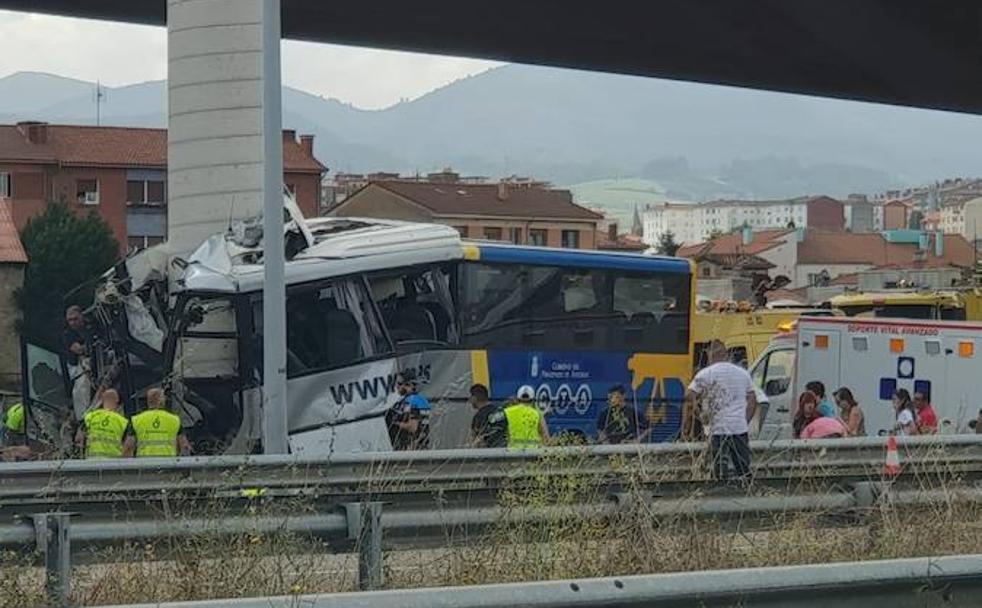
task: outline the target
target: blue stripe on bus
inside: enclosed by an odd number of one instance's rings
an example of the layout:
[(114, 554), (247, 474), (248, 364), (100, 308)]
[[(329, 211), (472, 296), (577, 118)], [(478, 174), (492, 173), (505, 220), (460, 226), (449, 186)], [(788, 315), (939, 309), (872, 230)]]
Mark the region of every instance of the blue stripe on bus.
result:
[(690, 265), (687, 259), (640, 255), (607, 253), (591, 251), (569, 250), (559, 250), (536, 247), (504, 246), (489, 245), (481, 243), (477, 245), (480, 252), (480, 261), (519, 264), (548, 265), (567, 267), (578, 267), (640, 271), (657, 271), (684, 274), (690, 274)]

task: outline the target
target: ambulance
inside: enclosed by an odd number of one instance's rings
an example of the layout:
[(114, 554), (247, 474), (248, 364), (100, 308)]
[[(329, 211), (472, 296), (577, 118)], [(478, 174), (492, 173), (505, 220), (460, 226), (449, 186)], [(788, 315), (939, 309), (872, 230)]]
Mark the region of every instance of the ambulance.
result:
[(941, 433), (970, 433), (969, 421), (976, 419), (982, 406), (982, 323), (968, 322), (874, 318), (802, 317), (793, 332), (777, 335), (750, 368), (753, 381), (766, 395), (770, 406), (759, 432), (759, 439), (790, 439), (796, 401), (808, 382), (818, 380), (825, 385), (828, 399), (832, 400), (832, 392), (843, 386), (850, 389), (865, 413), (867, 434), (885, 434), (893, 428), (895, 418), (891, 398), (895, 390), (903, 388), (911, 393), (924, 392), (937, 412)]

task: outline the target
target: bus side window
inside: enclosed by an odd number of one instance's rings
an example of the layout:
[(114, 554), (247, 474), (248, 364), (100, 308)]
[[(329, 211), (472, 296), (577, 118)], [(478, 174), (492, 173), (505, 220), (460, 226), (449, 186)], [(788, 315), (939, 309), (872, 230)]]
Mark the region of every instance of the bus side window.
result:
[(463, 344), (469, 348), (515, 347), (520, 343), (523, 318), (521, 312), (525, 297), (528, 274), (526, 267), (515, 265), (496, 265), (477, 263), (463, 263), (458, 266), (457, 292), (460, 320), (463, 333)]
[(400, 351), (418, 350), (434, 345), (441, 346), (456, 345), (459, 341), (459, 334), (450, 287), (449, 267), (415, 267), (371, 274), (368, 279), (372, 295), (390, 335)]
[[(682, 354), (687, 352), (689, 336), (689, 309), (690, 293), (688, 276), (672, 275), (661, 273), (637, 273), (625, 271), (609, 271), (613, 295), (613, 312), (611, 316), (613, 327), (610, 349), (619, 350), (641, 350), (653, 352)], [(698, 354), (695, 359), (696, 364), (701, 363)]]
[[(288, 378), (350, 365), (385, 353), (390, 350), (379, 322), (365, 292), (363, 283), (357, 280), (340, 279), (289, 289), (287, 297), (287, 374)], [(261, 350), (262, 307), (260, 299), (253, 305), (253, 320)]]
[(519, 313), (525, 322), (522, 343), (524, 347), (541, 348), (601, 350), (606, 348), (608, 343), (608, 327), (606, 322), (611, 316), (610, 286), (604, 271), (599, 270), (540, 266), (528, 266), (528, 291)]
[(689, 277), (659, 273), (540, 265), (496, 264), (465, 262), (460, 265), (457, 286), (465, 347), (474, 348), (501, 348), (648, 352), (680, 354), (688, 353), (689, 297)]

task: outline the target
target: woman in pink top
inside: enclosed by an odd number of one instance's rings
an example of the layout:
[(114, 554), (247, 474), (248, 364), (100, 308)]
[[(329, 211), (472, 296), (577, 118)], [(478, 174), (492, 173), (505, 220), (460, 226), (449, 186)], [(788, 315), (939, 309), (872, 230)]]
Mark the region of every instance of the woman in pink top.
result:
[(808, 424), (801, 433), (801, 439), (841, 438), (847, 436), (848, 432), (844, 425), (837, 418), (827, 417), (818, 417)]

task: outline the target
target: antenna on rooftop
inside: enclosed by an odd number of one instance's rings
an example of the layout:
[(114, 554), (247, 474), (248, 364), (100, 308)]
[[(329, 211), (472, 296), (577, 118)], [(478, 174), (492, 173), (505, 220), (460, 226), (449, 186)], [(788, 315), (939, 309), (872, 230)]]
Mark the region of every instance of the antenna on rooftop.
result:
[(96, 86), (94, 94), (96, 107), (96, 125), (101, 126), (101, 103), (106, 99), (107, 95), (105, 88), (101, 86), (101, 82), (97, 80)]
[(233, 233), (233, 229), (232, 226), (234, 213), (235, 195), (236, 194), (232, 194), (229, 207), (227, 227), (227, 233), (230, 237)]

